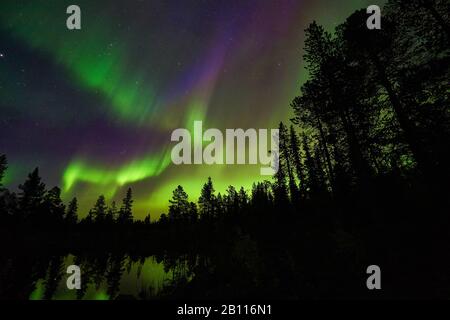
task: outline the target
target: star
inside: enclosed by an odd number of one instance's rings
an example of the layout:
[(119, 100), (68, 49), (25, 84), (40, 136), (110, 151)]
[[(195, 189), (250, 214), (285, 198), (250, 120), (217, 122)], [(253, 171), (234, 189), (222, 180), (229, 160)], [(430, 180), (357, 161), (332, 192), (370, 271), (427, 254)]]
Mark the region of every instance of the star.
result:
[(0, 53), (0, 58), (4, 58), (5, 56), (5, 54), (4, 53)]

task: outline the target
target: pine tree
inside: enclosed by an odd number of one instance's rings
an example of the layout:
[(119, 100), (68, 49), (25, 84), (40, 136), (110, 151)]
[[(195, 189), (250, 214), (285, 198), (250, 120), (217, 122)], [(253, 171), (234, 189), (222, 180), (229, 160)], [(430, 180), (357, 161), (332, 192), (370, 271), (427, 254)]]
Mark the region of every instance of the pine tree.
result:
[(224, 200), (225, 210), (228, 215), (235, 215), (239, 210), (239, 197), (238, 193), (235, 188), (236, 187), (230, 186), (229, 186), (226, 192), (227, 192), (226, 197), (225, 195)]
[(119, 212), (118, 222), (124, 224), (128, 224), (133, 222), (133, 218), (132, 207), (133, 206), (132, 191), (130, 187), (127, 191), (126, 196), (123, 200), (122, 206)]
[(0, 187), (2, 186), (2, 182), (5, 172), (7, 169), (7, 159), (5, 155), (0, 155)]
[(107, 208), (105, 197), (102, 195), (100, 195), (95, 204), (92, 210), (93, 218), (95, 222), (95, 223), (102, 224), (106, 221), (105, 220)]
[(194, 202), (190, 202), (189, 207), (189, 221), (192, 223), (196, 223), (198, 220), (198, 211), (197, 206)]
[(218, 193), (215, 203), (215, 217), (218, 218), (223, 218), (225, 210), (225, 207), (223, 198), (221, 194), (222, 193)]
[(274, 176), (275, 181), (273, 187), (273, 191), (276, 203), (279, 207), (284, 208), (287, 204), (288, 200), (287, 177), (288, 176), (287, 169), (287, 165), (286, 160), (284, 156), (283, 145), (284, 145), (283, 140), (283, 131), (280, 129), (278, 138), (279, 140), (279, 150), (278, 154), (273, 155), (278, 158), (278, 169)]
[(311, 153), (309, 143), (309, 141), (306, 135), (302, 135), (303, 141), (303, 145), (302, 143), (304, 154), (305, 152), (305, 164), (307, 171), (307, 180), (308, 190), (310, 193), (314, 193), (318, 192), (319, 188), (319, 181), (316, 169), (316, 165)]
[(298, 200), (299, 196), (298, 192), (298, 187), (295, 180), (294, 173), (294, 169), (293, 165), (294, 161), (290, 147), (291, 143), (290, 140), (290, 136), (288, 130), (285, 125), (281, 122), (279, 126), (279, 139), (280, 159), (279, 161), (284, 163), (284, 167), (286, 170), (288, 186), (289, 186), (289, 193), (292, 201), (295, 202)]
[(293, 165), (295, 169), (299, 183), (299, 188), (300, 196), (303, 197), (306, 191), (306, 182), (305, 171), (301, 156), (300, 142), (293, 126), (291, 124), (290, 131), (290, 147), (291, 157), (293, 160)]
[(160, 223), (158, 224), (165, 225), (168, 223), (168, 219), (166, 214), (164, 213), (162, 214), (161, 214), (158, 222)]
[(170, 221), (175, 221), (188, 220), (189, 210), (189, 206), (188, 196), (186, 192), (184, 191), (183, 187), (179, 185), (173, 192), (172, 200), (168, 200), (170, 201), (168, 217)]
[(430, 15), (435, 21), (439, 26), (441, 30), (438, 30), (439, 32), (444, 31), (448, 39), (450, 36), (450, 25), (444, 16), (444, 14), (449, 12), (450, 8), (450, 4), (445, 0), (441, 1), (437, 0), (413, 0), (415, 1), (407, 0), (391, 0), (388, 4), (395, 6), (396, 12), (397, 13), (396, 17), (398, 18), (398, 13), (405, 12), (403, 13), (408, 13), (412, 12), (417, 20), (420, 16), (423, 20), (423, 15)]
[(322, 156), (321, 155), (320, 145), (316, 145), (314, 149), (314, 155), (313, 157), (315, 170), (317, 178), (318, 184), (318, 191), (321, 192), (326, 190), (326, 180), (325, 173)]
[(249, 198), (247, 194), (247, 193), (243, 187), (241, 187), (238, 194), (239, 203), (239, 207), (241, 211), (245, 211), (247, 208), (249, 202)]
[(355, 62), (363, 61), (370, 61), (372, 67), (375, 71), (375, 76), (373, 80), (384, 89), (390, 102), (393, 111), (402, 130), (404, 138), (410, 147), (413, 154), (422, 172), (426, 172), (428, 165), (428, 158), (424, 151), (418, 130), (408, 114), (406, 105), (400, 98), (398, 93), (395, 87), (395, 83), (391, 80), (390, 73), (389, 63), (393, 58), (392, 48), (394, 47), (393, 40), (393, 25), (389, 23), (384, 23), (382, 30), (368, 30), (366, 26), (366, 20), (367, 16), (365, 10), (359, 10), (350, 16), (346, 21), (343, 28), (343, 40), (348, 47), (348, 53)]
[(373, 122), (373, 110), (365, 108), (368, 93), (366, 64), (363, 60), (357, 64), (350, 64), (342, 43), (342, 26), (337, 29), (337, 38), (333, 39), (322, 27), (312, 23), (307, 30), (307, 38), (304, 58), (308, 63), (308, 69), (312, 76), (302, 87), (302, 96), (295, 99), (292, 104), (295, 114), (295, 123), (310, 126), (315, 129), (315, 137), (320, 147), (320, 155), (323, 159), (324, 167), (328, 173), (327, 178), (332, 189), (334, 184), (334, 171), (329, 142), (329, 137), (343, 137), (346, 143), (348, 156), (356, 175), (361, 182), (367, 181), (370, 175), (370, 167), (365, 158), (361, 140), (368, 142), (371, 121)]
[(77, 223), (78, 217), (78, 202), (76, 197), (74, 197), (69, 203), (69, 205), (68, 205), (65, 217), (66, 222), (70, 225), (74, 225)]
[(210, 220), (214, 218), (215, 204), (215, 197), (214, 192), (215, 192), (211, 178), (212, 177), (208, 177), (208, 181), (204, 185), (202, 189), (200, 197), (198, 202), (200, 210), (201, 218), (206, 220)]
[(60, 195), (61, 197), (61, 191), (58, 187), (54, 187), (48, 191), (44, 198), (44, 202), (45, 214), (48, 218), (47, 223), (54, 224), (59, 224), (63, 222), (65, 211), (65, 206), (62, 201)]
[(92, 209), (90, 209), (87, 215), (84, 219), (82, 219), (81, 223), (83, 224), (90, 225), (94, 223), (95, 217), (94, 219), (94, 214)]
[[(450, 139), (450, 114), (447, 109), (450, 102), (450, 95), (445, 94), (450, 76), (450, 64), (448, 56), (448, 44), (450, 40), (448, 12), (450, 12), (450, 2), (446, 0), (418, 0), (412, 1), (392, 0), (385, 6), (383, 15), (393, 28), (391, 42), (396, 44), (388, 62), (381, 56), (383, 64), (387, 66), (386, 73), (388, 77), (394, 84), (394, 88), (416, 132), (415, 139), (425, 158), (425, 170), (440, 177), (445, 172), (449, 173), (448, 166), (450, 155), (446, 148), (442, 148)], [(400, 132), (401, 139), (404, 133)]]
[(32, 215), (38, 215), (38, 211), (42, 208), (42, 204), (44, 199), (45, 191), (45, 184), (41, 182), (41, 179), (39, 175), (39, 170), (37, 167), (33, 172), (29, 174), (27, 180), (23, 184), (19, 185), (19, 207), (22, 218), (27, 219)]
[(108, 207), (107, 212), (105, 219), (106, 224), (112, 225), (114, 222), (117, 218), (117, 213), (118, 215), (116, 203), (115, 201), (112, 201), (111, 205)]

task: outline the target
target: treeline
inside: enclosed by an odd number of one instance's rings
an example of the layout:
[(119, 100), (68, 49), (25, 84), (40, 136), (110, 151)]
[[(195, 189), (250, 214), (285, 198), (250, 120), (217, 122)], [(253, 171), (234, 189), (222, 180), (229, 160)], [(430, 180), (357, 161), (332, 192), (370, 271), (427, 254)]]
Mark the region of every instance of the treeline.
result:
[[(61, 199), (61, 191), (59, 187), (54, 187), (48, 190), (40, 178), (38, 167), (33, 172), (29, 174), (25, 182), (18, 187), (19, 191), (17, 194), (6, 189), (0, 186), (0, 219), (3, 225), (17, 225), (32, 226), (38, 229), (42, 228), (46, 230), (66, 226), (85, 225), (104, 226), (116, 224), (129, 225), (133, 223), (133, 214), (132, 209), (133, 201), (131, 188), (129, 188), (119, 209), (113, 201), (108, 207), (104, 196), (100, 195), (93, 207), (84, 218), (80, 219), (78, 215), (78, 202), (77, 198), (73, 198), (66, 206)], [(7, 164), (6, 155), (0, 156), (0, 182), (7, 168)], [(150, 224), (150, 216), (147, 216), (143, 223)]]
[[(63, 227), (80, 227), (105, 228), (109, 226), (132, 226), (133, 224), (146, 225), (152, 224), (150, 213), (142, 220), (136, 220), (133, 216), (133, 200), (131, 187), (128, 190), (119, 208), (114, 201), (109, 205), (104, 195), (100, 195), (93, 206), (83, 218), (79, 217), (77, 198), (73, 198), (66, 206), (61, 199), (61, 191), (58, 186), (47, 190), (46, 186), (40, 177), (38, 168), (29, 174), (25, 182), (19, 185), (17, 194), (1, 186), (1, 181), (7, 169), (7, 160), (5, 155), (0, 155), (0, 221), (2, 227), (13, 226), (31, 227), (37, 230), (41, 229), (47, 231)], [(172, 225), (186, 226), (190, 224), (203, 223), (212, 223), (230, 218), (234, 218), (239, 214), (247, 211), (253, 205), (260, 204), (265, 197), (268, 202), (272, 200), (272, 184), (268, 182), (255, 184), (250, 194), (242, 187), (238, 190), (231, 185), (223, 196), (219, 193), (216, 195), (212, 180), (208, 178), (202, 189), (200, 198), (195, 202), (190, 201), (188, 195), (184, 190), (182, 186), (178, 186), (173, 192), (172, 198), (169, 200), (168, 213), (163, 213), (158, 221), (152, 223), (163, 226)]]

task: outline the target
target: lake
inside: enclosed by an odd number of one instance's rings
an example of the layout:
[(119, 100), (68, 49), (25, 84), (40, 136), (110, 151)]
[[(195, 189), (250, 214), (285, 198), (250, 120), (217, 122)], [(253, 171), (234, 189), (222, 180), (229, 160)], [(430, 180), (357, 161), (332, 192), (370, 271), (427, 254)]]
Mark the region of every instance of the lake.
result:
[[(171, 288), (181, 279), (188, 282), (191, 276), (192, 265), (196, 262), (196, 257), (189, 258), (185, 255), (154, 255), (145, 257), (122, 254), (96, 254), (77, 256), (72, 254), (58, 255), (25, 256), (1, 258), (2, 262), (0, 270), (0, 299), (22, 299), (41, 300), (45, 299), (66, 300), (82, 299), (91, 300), (132, 299), (157, 299), (167, 288)], [(65, 282), (70, 275), (66, 272), (69, 265), (76, 265), (80, 267), (81, 273), (81, 289), (69, 290)]]

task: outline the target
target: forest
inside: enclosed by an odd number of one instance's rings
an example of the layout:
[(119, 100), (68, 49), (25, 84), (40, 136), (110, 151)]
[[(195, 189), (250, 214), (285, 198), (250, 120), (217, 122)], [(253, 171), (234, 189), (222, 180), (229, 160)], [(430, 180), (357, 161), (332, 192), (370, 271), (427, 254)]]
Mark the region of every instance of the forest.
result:
[[(58, 187), (47, 189), (36, 168), (15, 192), (0, 186), (0, 240), (3, 253), (0, 259), (0, 298), (27, 298), (31, 291), (28, 284), (17, 289), (7, 284), (15, 273), (10, 257), (21, 251), (50, 256), (69, 252), (104, 257), (100, 274), (92, 273), (90, 282), (105, 274), (110, 284), (110, 299), (118, 296), (117, 274), (123, 267), (120, 254), (127, 254), (137, 261), (150, 254), (155, 254), (178, 271), (156, 298), (275, 298), (279, 299), (358, 298), (448, 298), (450, 291), (449, 223), (450, 97), (450, 2), (445, 0), (388, 0), (382, 11), (382, 29), (367, 30), (365, 9), (354, 12), (331, 33), (314, 21), (306, 28), (303, 59), (308, 77), (291, 104), (294, 117), (279, 124), (279, 169), (272, 179), (254, 184), (251, 190), (230, 186), (223, 194), (215, 192), (213, 179), (206, 177), (199, 200), (191, 199), (180, 185), (169, 196), (168, 211), (155, 221), (148, 216), (142, 221), (133, 218), (133, 195), (130, 187), (121, 204), (110, 203), (101, 194), (89, 213), (79, 213), (76, 197), (65, 205)], [(373, 264), (379, 265), (383, 273), (383, 291), (369, 291), (366, 287), (366, 267)], [(30, 284), (41, 274), (59, 262), (49, 258), (49, 264), (32, 267)], [(0, 157), (0, 184), (8, 166), (6, 154)], [(47, 282), (47, 299), (51, 297), (56, 285)], [(143, 293), (138, 298), (150, 298)]]

